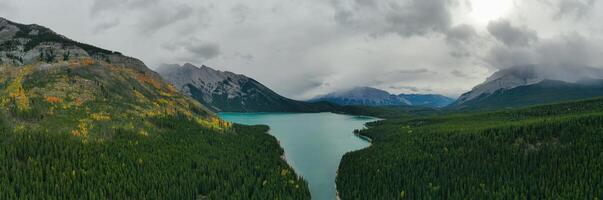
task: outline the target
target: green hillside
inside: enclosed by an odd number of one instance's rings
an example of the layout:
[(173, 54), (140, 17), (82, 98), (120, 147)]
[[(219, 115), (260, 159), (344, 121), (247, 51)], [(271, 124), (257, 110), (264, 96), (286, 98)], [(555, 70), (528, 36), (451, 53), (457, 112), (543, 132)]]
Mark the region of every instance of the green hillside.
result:
[(345, 155), (340, 166), (337, 186), (342, 199), (466, 199), (470, 197), (474, 199), (597, 199), (603, 196), (603, 116), (603, 98), (584, 101), (534, 107), (524, 109), (493, 112), (445, 114), (440, 116), (395, 118), (369, 124), (369, 128), (358, 133), (373, 139), (373, 145), (366, 149)]
[(474, 110), (492, 110), (506, 108), (519, 108), (542, 104), (557, 103), (568, 101), (592, 98), (603, 96), (603, 86), (600, 81), (589, 83), (570, 83), (559, 81), (546, 80), (544, 81), (533, 85), (523, 86), (507, 90), (500, 90), (490, 95), (479, 97), (459, 105), (454, 105), (449, 108), (453, 109)]
[(222, 121), (197, 102), (181, 94), (144, 65), (141, 61), (72, 41), (43, 27), (35, 25), (22, 25), (8, 22), (0, 29), (12, 31), (2, 37), (0, 48), (0, 94), (0, 199), (310, 199), (306, 182), (298, 177), (282, 158), (283, 152), (275, 138), (266, 133), (269, 128), (262, 126), (252, 127), (235, 125)]

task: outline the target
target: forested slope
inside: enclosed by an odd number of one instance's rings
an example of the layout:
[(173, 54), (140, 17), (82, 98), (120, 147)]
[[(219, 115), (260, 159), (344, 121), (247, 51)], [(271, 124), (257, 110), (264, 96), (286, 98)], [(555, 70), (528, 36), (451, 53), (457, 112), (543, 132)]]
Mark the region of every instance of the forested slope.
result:
[(221, 120), (197, 102), (180, 93), (137, 59), (70, 40), (42, 26), (17, 24), (0, 18), (0, 117), (0, 199), (310, 199), (306, 182), (296, 175), (281, 157), (283, 152), (275, 138), (267, 134), (268, 127), (251, 127), (235, 125)]
[(603, 197), (603, 98), (584, 101), (534, 107), (525, 109), (483, 113), (453, 114), (431, 117), (400, 118), (371, 123), (368, 129), (359, 132), (373, 139), (373, 145), (366, 149), (345, 155), (341, 163), (337, 184), (342, 199), (595, 199)]

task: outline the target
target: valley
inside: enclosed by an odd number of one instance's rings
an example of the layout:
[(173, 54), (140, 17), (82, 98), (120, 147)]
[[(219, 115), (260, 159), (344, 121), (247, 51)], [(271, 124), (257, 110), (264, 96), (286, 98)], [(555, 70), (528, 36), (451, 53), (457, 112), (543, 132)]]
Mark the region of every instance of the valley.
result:
[(0, 200), (61, 199), (332, 200), (477, 199), (572, 199), (603, 200), (603, 56), (603, 40), (599, 20), (603, 11), (603, 3), (592, 0), (494, 0), (342, 0), (338, 1), (220, 0), (126, 0), (122, 1), (90, 0), (40, 1), (0, 0), (0, 173)]

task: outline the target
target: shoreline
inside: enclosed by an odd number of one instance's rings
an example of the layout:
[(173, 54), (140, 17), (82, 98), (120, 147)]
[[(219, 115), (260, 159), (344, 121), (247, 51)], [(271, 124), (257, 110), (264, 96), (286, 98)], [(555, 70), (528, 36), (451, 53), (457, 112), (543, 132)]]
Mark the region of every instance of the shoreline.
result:
[[(353, 123), (346, 127), (350, 128), (351, 130), (340, 132), (342, 130), (336, 130), (341, 134), (346, 134), (342, 132), (347, 132), (346, 135), (351, 133), (356, 137), (349, 137), (349, 134), (347, 140), (355, 138), (356, 143), (365, 147), (358, 149), (354, 150), (350, 149), (345, 152), (338, 158), (332, 158), (335, 159), (340, 159), (335, 170), (335, 175), (334, 179), (332, 183), (334, 187), (335, 196), (329, 196), (334, 199), (341, 200), (340, 194), (338, 190), (336, 181), (338, 176), (339, 170), (340, 165), (344, 155), (357, 151), (365, 149), (371, 146), (373, 141), (372, 139), (366, 136), (360, 134), (355, 130), (360, 130), (367, 128), (367, 124), (373, 122), (383, 120), (381, 119), (369, 116), (353, 115), (328, 112), (323, 113), (329, 113), (337, 115), (344, 115), (356, 117), (367, 117), (363, 118), (354, 119), (345, 117), (341, 118), (347, 120), (352, 120), (360, 123), (357, 125), (352, 125)], [(293, 171), (298, 179), (304, 179), (304, 177), (299, 170), (294, 167), (295, 163), (289, 160), (286, 149), (283, 145), (283, 142), (276, 136), (279, 134), (273, 134), (273, 128), (268, 124), (268, 128), (265, 133), (272, 136), (276, 140), (278, 145), (284, 152), (279, 156)], [(309, 114), (307, 113), (261, 113), (264, 114), (277, 114), (281, 115), (296, 114)], [(223, 112), (218, 115), (225, 114), (235, 114), (233, 113)], [(306, 185), (307, 183), (310, 189), (310, 183), (305, 179)], [(324, 189), (314, 188), (320, 191)], [(255, 114), (253, 113), (242, 113), (245, 114)], [(286, 140), (288, 138), (282, 138)], [(354, 127), (359, 127), (356, 129)], [(362, 141), (364, 142), (357, 142)]]
[[(355, 131), (354, 130), (353, 134), (360, 139), (365, 141), (369, 143), (370, 144), (366, 147), (355, 151), (365, 150), (364, 149), (368, 148), (373, 145), (372, 141), (374, 141), (370, 138), (366, 136), (362, 135), (359, 133)], [(336, 200), (341, 200), (341, 197), (339, 196), (339, 192), (337, 188), (337, 182), (335, 182)], [(339, 174), (339, 170), (338, 171), (337, 169), (335, 178), (336, 180)], [(342, 166), (341, 165), (341, 160), (340, 162), (338, 167)], [(345, 153), (347, 154), (354, 151), (352, 151)], [(365, 127), (363, 128), (367, 128), (365, 123)], [(343, 158), (344, 157), (340, 158), (343, 159)], [(345, 157), (345, 154), (344, 155)]]
[(354, 133), (355, 137), (356, 136), (362, 140), (366, 141), (367, 142), (371, 143), (371, 146), (373, 141), (373, 140), (367, 136), (362, 135), (359, 133)]

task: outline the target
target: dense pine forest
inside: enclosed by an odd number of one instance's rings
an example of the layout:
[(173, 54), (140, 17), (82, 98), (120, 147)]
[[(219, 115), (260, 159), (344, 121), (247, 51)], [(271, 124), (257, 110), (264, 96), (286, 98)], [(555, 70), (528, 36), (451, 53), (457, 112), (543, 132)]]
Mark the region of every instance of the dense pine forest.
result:
[(68, 199), (309, 199), (309, 192), (306, 184), (298, 178), (279, 156), (283, 153), (275, 139), (266, 134), (267, 127), (244, 127), (236, 126), (232, 132), (224, 133), (204, 129), (192, 122), (182, 122), (173, 118), (171, 121), (177, 128), (162, 131), (160, 136), (145, 138), (127, 131), (115, 133), (118, 137), (109, 142), (85, 144), (69, 135), (61, 134), (47, 134), (33, 131), (16, 134), (8, 132), (6, 126), (2, 127), (0, 153), (0, 199), (43, 199), (47, 198)]
[(116, 63), (84, 58), (47, 63), (43, 62), (22, 66), (0, 65), (0, 160), (0, 199), (56, 198), (61, 199), (212, 199), (310, 199), (306, 182), (298, 177), (280, 156), (284, 153), (275, 138), (267, 134), (268, 127), (251, 127), (235, 125), (222, 121), (192, 100), (176, 92), (170, 85), (163, 82), (152, 73)]
[(523, 109), (476, 113), (451, 113), (440, 116), (404, 117), (390, 119), (369, 124), (367, 129), (358, 132), (373, 139), (373, 145), (369, 148), (345, 155), (340, 166), (337, 186), (342, 199), (465, 199), (469, 198), (474, 199), (599, 199), (603, 197), (603, 98), (583, 101), (541, 106)]
[(172, 199), (310, 199), (307, 185), (280, 157), (283, 153), (275, 138), (267, 134), (268, 127), (252, 127), (233, 125), (220, 120), (185, 97), (175, 92), (169, 86), (139, 72), (93, 60), (86, 64), (73, 64), (68, 67), (56, 62), (48, 69), (49, 65), (41, 63), (34, 65), (17, 67), (7, 65), (1, 66), (0, 98), (2, 107), (0, 114), (0, 199), (56, 198), (61, 199)]
[(223, 121), (200, 104), (180, 93), (171, 85), (165, 82), (139, 60), (70, 40), (38, 25), (21, 25), (2, 19), (0, 30), (4, 30), (0, 46), (0, 82), (0, 199), (311, 199), (307, 183), (295, 174), (282, 158), (283, 152), (275, 138), (267, 134), (268, 126), (240, 126)]
[(23, 25), (0, 18), (0, 30), (4, 30), (0, 43), (0, 199), (311, 199), (307, 183), (294, 172), (281, 157), (283, 152), (275, 138), (267, 134), (268, 126), (242, 126), (222, 121), (213, 113), (192, 99), (180, 93), (139, 60), (121, 54), (71, 40), (47, 28), (36, 25)]

